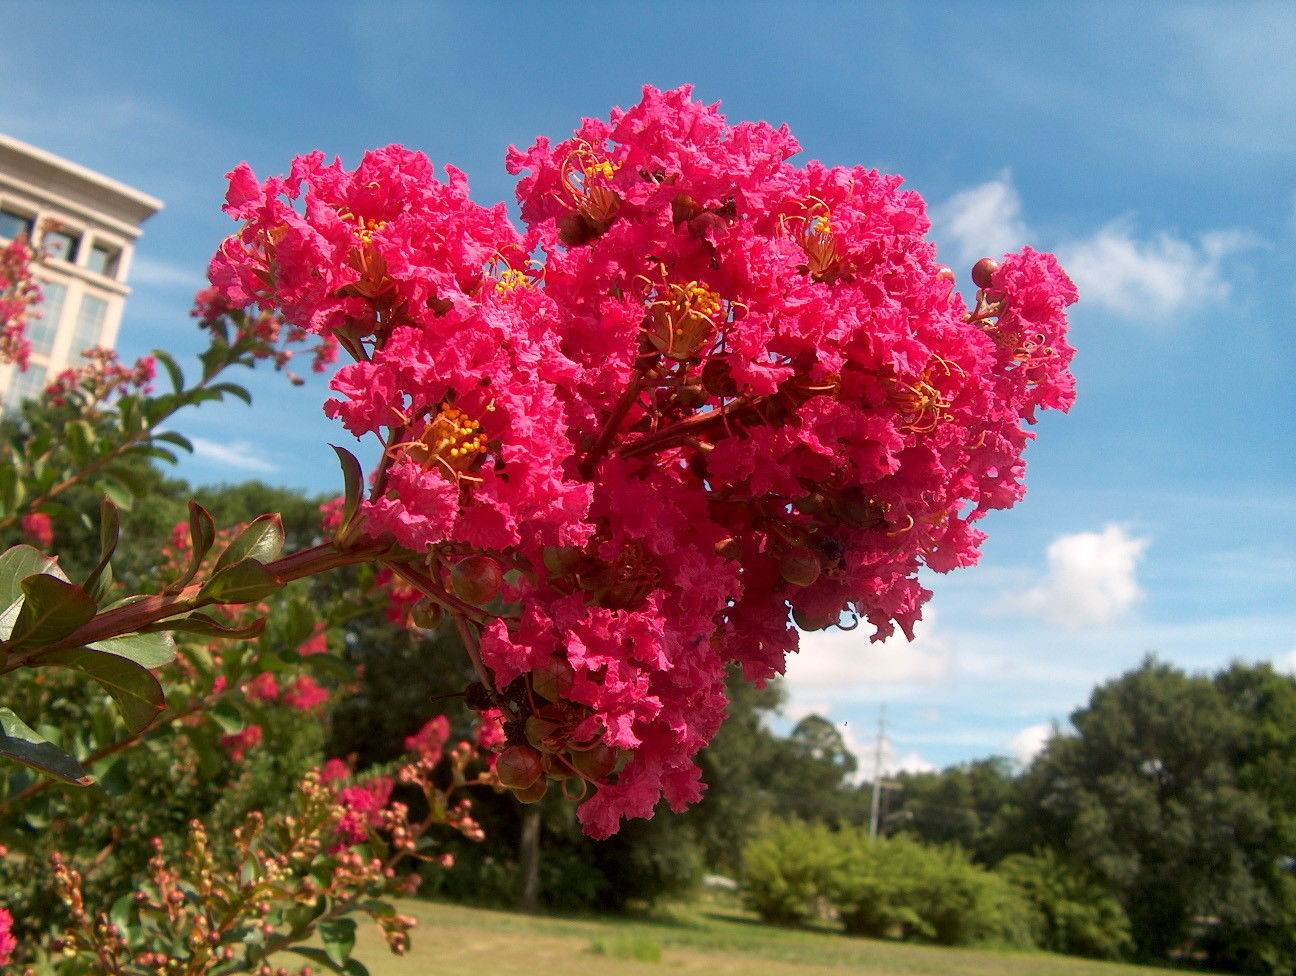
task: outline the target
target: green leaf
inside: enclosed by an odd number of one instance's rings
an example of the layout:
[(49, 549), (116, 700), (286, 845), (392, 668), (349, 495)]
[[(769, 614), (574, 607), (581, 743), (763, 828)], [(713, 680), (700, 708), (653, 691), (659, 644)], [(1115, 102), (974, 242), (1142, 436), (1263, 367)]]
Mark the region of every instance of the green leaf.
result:
[(166, 592), (171, 593), (178, 592), (188, 585), (197, 573), (203, 560), (214, 544), (216, 532), (214, 520), (209, 511), (196, 501), (190, 500), (188, 504), (189, 516), (188, 520), (191, 549), (189, 565), (183, 575), (167, 587)]
[(130, 511), (133, 505), (134, 497), (129, 488), (116, 479), (104, 476), (99, 483), (106, 494), (119, 508)]
[(88, 645), (89, 648), (124, 658), (148, 669), (154, 669), (171, 662), (177, 655), (174, 638), (167, 632), (145, 633), (141, 632), (123, 635), (94, 642)]
[(354, 919), (344, 917), (323, 920), (319, 924), (317, 930), (329, 958), (337, 968), (345, 966), (354, 947), (357, 924)]
[(100, 553), (98, 562), (85, 579), (83, 586), (87, 591), (94, 591), (101, 575), (108, 566), (120, 540), (121, 523), (119, 510), (110, 498), (106, 497), (101, 501), (100, 520)]
[(80, 466), (86, 466), (89, 462), (95, 437), (90, 425), (85, 420), (75, 420), (63, 426), (63, 437), (75, 462)]
[(260, 617), (244, 627), (231, 627), (204, 613), (196, 612), (186, 616), (165, 620), (144, 629), (145, 633), (157, 631), (172, 631), (232, 639), (249, 639), (258, 637), (265, 631), (267, 620)]
[(21, 581), (20, 585), (25, 596), (9, 639), (10, 647), (21, 647), (52, 644), (66, 637), (93, 619), (97, 611), (96, 604), (81, 587), (47, 574), (36, 574)]
[(155, 349), (152, 353), (155, 360), (162, 365), (167, 372), (175, 392), (179, 393), (184, 389), (185, 384), (182, 370), (171, 355), (163, 350)]
[(215, 565), (217, 571), (246, 558), (254, 559), (260, 562), (272, 561), (282, 553), (284, 542), (284, 530), (281, 516), (276, 513), (259, 516), (246, 526), (219, 557)]
[(46, 573), (67, 580), (58, 568), (56, 559), (27, 544), (21, 544), (12, 547), (0, 555), (0, 608), (7, 608), (24, 597), (20, 584), (23, 579), (39, 573)]
[(243, 386), (230, 382), (223, 382), (221, 383), (212, 385), (209, 389), (222, 395), (231, 395), (242, 400), (249, 406), (252, 404), (252, 398), (249, 392)]
[(163, 689), (154, 675), (144, 667), (125, 657), (91, 648), (78, 648), (58, 651), (39, 657), (40, 666), (53, 665), (80, 671), (94, 680), (113, 697), (129, 731), (137, 735), (152, 725), (166, 707)]
[(219, 603), (245, 603), (257, 601), (282, 589), (284, 584), (279, 581), (255, 558), (245, 558), (229, 566), (225, 567), (208, 581), (199, 592), (198, 599)]
[(9, 708), (0, 708), (0, 755), (5, 755), (33, 769), (72, 785), (85, 786), (92, 784), (94, 780), (75, 758), (67, 754), (34, 731)]
[(111, 564), (106, 564), (97, 580), (87, 582), (83, 587), (97, 604), (101, 604), (110, 592), (114, 579), (114, 575)]
[(344, 508), (342, 520), (338, 532), (342, 532), (348, 527), (359, 508), (362, 499), (364, 483), (362, 466), (352, 453), (336, 445), (330, 445), (337, 454), (344, 478)]
[(175, 445), (189, 453), (193, 452), (193, 444), (188, 438), (174, 431), (163, 431), (154, 435), (154, 439)]

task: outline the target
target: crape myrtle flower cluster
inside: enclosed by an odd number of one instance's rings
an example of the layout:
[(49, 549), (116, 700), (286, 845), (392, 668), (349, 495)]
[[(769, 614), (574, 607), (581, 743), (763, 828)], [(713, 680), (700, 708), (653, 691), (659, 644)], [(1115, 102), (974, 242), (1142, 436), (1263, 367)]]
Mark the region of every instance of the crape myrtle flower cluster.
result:
[(357, 436), (376, 434), (385, 448), (354, 533), (391, 539), (422, 568), (396, 574), (487, 612), (457, 615), (471, 653), (478, 642), (484, 684), (469, 689), (470, 702), (499, 712), (507, 742), (495, 771), (522, 799), (537, 799), (552, 781), (583, 802), (579, 816), (592, 836), (612, 834), (623, 816), (649, 816), (662, 796), (677, 810), (702, 796), (694, 754), (712, 738), (724, 714), (726, 664), (736, 660), (756, 683), (780, 674), (801, 630), (867, 621), (873, 640), (911, 631), (929, 594), (916, 580), (922, 565), (941, 572), (975, 563), (983, 537), (976, 520), (1022, 498), (1027, 427), (1040, 409), (1068, 409), (1074, 396), (1064, 310), (1078, 295), (1054, 257), (1028, 249), (975, 267), (976, 303), (969, 309), (936, 253), (921, 196), (875, 170), (788, 162), (801, 149), (788, 130), (761, 123), (731, 124), (685, 89), (646, 90), (637, 107), (583, 123), (571, 139), (508, 152), (525, 229), (514, 228), (504, 207), (473, 204), (464, 174), (450, 167), (443, 182), (426, 156), (395, 145), (367, 153), (354, 171), (317, 153), (295, 159), (289, 175), (259, 181), (245, 163), (231, 172), (227, 211), (244, 224), (214, 258), (209, 276), (223, 304), (280, 313), (290, 326), (336, 342), (354, 361), (336, 370), (326, 411)]

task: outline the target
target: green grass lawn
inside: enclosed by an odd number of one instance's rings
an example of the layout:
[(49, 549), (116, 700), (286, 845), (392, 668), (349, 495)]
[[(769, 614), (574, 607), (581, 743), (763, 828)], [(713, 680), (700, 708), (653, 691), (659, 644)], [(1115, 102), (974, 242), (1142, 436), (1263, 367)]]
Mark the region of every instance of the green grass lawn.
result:
[[(695, 905), (659, 912), (647, 918), (564, 918), (526, 915), (411, 900), (401, 902), (399, 910), (418, 919), (411, 952), (402, 958), (390, 955), (375, 927), (365, 919), (361, 924), (355, 953), (375, 976), (561, 976), (589, 973), (610, 976), (663, 976), (668, 973), (696, 973), (708, 976), (812, 976), (847, 972), (879, 976), (1169, 976), (1171, 970), (1090, 961), (1048, 954), (919, 946), (850, 937), (830, 932), (786, 929), (768, 926), (734, 908)], [(283, 955), (276, 962), (289, 963)]]

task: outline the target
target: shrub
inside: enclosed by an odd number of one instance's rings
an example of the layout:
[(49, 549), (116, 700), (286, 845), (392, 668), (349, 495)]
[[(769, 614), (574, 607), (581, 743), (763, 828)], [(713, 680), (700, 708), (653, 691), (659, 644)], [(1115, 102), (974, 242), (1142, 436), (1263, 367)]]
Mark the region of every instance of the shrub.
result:
[(800, 923), (818, 912), (818, 901), (825, 893), (834, 859), (838, 854), (831, 830), (824, 825), (790, 820), (768, 820), (758, 831), (756, 836), (745, 846), (743, 854), (743, 893), (745, 902), (767, 922), (786, 925)]
[(1018, 890), (1031, 908), (1035, 942), (1042, 948), (1065, 953), (1111, 959), (1121, 958), (1132, 946), (1129, 920), (1116, 897), (1084, 870), (1060, 860), (1051, 849), (1041, 849), (1029, 855), (1018, 854), (1008, 857), (996, 867), (995, 873), (1004, 878)]

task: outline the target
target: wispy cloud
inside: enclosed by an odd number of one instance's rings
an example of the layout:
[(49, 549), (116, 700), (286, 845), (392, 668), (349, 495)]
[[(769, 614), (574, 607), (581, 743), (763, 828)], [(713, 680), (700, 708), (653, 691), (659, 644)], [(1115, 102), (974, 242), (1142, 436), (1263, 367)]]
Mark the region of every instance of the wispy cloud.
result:
[(260, 448), (246, 441), (233, 441), (222, 443), (199, 437), (191, 437), (195, 457), (239, 470), (263, 473), (270, 473), (278, 470), (277, 466), (260, 455)]
[(195, 269), (137, 255), (132, 262), (130, 272), (130, 283), (135, 286), (146, 286), (162, 289), (178, 289), (193, 292), (206, 286), (207, 282), (202, 273)]
[(940, 237), (953, 248), (953, 260), (964, 269), (983, 256), (997, 257), (1027, 244), (1054, 249), (1079, 288), (1082, 300), (1129, 319), (1153, 323), (1169, 321), (1228, 298), (1232, 290), (1224, 271), (1227, 260), (1259, 244), (1255, 235), (1240, 229), (1212, 230), (1190, 240), (1163, 229), (1139, 235), (1129, 215), (1109, 222), (1091, 236), (1051, 242), (1043, 239), (1026, 223), (1022, 199), (1007, 170), (992, 180), (961, 191), (932, 210)]
[(1135, 573), (1150, 540), (1132, 536), (1124, 526), (1109, 523), (1101, 532), (1083, 532), (1058, 536), (1047, 549), (1048, 572), (1042, 583), (1010, 601), (1014, 604), (1049, 621), (1073, 628), (1110, 622), (1126, 613), (1143, 595)]
[(980, 258), (987, 256), (998, 257), (1029, 242), (1031, 234), (1022, 216), (1022, 201), (1009, 172), (1004, 171), (998, 178), (962, 191), (933, 210), (933, 220), (939, 227), (942, 240), (950, 241), (955, 249), (954, 259), (964, 270)]
[(1227, 258), (1256, 245), (1252, 235), (1236, 230), (1213, 231), (1201, 235), (1195, 243), (1163, 231), (1141, 239), (1135, 235), (1131, 219), (1124, 218), (1108, 224), (1091, 237), (1059, 246), (1060, 260), (1076, 282), (1084, 299), (1130, 319), (1162, 322), (1227, 299), (1232, 290), (1222, 271)]

